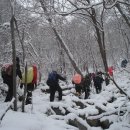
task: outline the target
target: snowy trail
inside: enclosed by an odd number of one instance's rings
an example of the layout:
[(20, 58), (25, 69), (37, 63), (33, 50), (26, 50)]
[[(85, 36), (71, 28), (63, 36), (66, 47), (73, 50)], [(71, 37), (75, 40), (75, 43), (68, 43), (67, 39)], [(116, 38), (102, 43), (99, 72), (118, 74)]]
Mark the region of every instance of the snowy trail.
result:
[[(129, 130), (130, 128), (130, 103), (126, 98), (124, 95), (120, 94), (118, 89), (112, 83), (106, 87), (104, 84), (103, 89), (100, 94), (95, 94), (94, 91), (90, 94), (90, 99), (83, 100), (85, 99), (80, 99), (71, 93), (73, 89), (72, 90), (68, 92), (68, 90), (64, 91), (65, 96), (63, 96), (63, 100), (59, 102), (57, 98), (56, 97), (54, 101), (55, 102), (49, 102), (49, 93), (43, 93), (40, 88), (44, 89), (49, 88), (45, 85), (41, 84), (33, 93), (33, 106), (31, 105), (26, 105), (25, 109), (26, 113), (22, 113), (20, 109), (16, 112), (9, 110), (4, 117), (2, 121), (0, 126), (0, 130), (53, 130), (51, 129), (60, 130), (76, 130), (80, 129), (68, 124), (67, 125), (67, 121), (71, 119), (77, 121), (78, 121), (89, 129), (87, 130), (102, 130), (102, 128), (100, 127), (90, 127), (90, 125), (88, 125), (86, 121), (79, 117), (92, 117), (87, 119), (96, 118), (101, 118), (100, 120), (102, 121), (106, 119), (114, 123), (106, 130), (117, 130), (115, 129), (122, 130)], [(130, 92), (130, 80), (125, 76), (122, 77), (121, 81), (119, 75), (116, 79), (116, 80), (121, 87), (129, 92)], [(116, 115), (112, 115), (110, 116), (109, 114), (117, 110), (121, 110), (125, 109), (124, 110), (125, 114), (124, 116), (118, 116), (118, 111)], [(0, 107), (0, 115), (2, 114), (4, 109), (7, 107), (7, 103), (4, 103), (1, 98)], [(99, 114), (99, 110), (96, 108), (99, 108), (105, 112), (101, 114)], [(112, 97), (115, 99), (111, 102)], [(19, 101), (18, 106), (21, 105)], [(64, 84), (62, 87), (65, 88)], [(109, 116), (104, 116), (105, 114)], [(96, 116), (91, 116), (93, 115), (98, 115)], [(57, 93), (56, 96), (57, 97)]]

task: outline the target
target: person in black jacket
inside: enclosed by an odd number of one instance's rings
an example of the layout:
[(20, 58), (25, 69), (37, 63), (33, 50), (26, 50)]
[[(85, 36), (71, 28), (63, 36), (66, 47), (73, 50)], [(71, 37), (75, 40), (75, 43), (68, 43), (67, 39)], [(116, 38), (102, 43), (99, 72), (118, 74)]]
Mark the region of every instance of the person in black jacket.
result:
[(47, 83), (48, 87), (49, 85), (50, 91), (50, 102), (53, 102), (54, 101), (55, 93), (57, 90), (59, 94), (59, 101), (62, 100), (62, 90), (59, 84), (59, 80), (66, 81), (66, 78), (64, 78), (55, 71), (53, 71), (52, 70), (51, 75), (53, 79), (53, 80), (48, 78)]
[(85, 95), (84, 99), (87, 99), (88, 98), (90, 94), (90, 90), (91, 80), (91, 73), (90, 73), (88, 74), (87, 74), (83, 80), (83, 89), (85, 93)]
[[(74, 83), (74, 81), (72, 81), (72, 84), (74, 84), (75, 85), (76, 95), (79, 96), (81, 95), (81, 91), (82, 91), (82, 80), (81, 83), (78, 84)], [(83, 80), (83, 79), (82, 79)]]
[(97, 94), (101, 92), (102, 88), (102, 84), (104, 80), (102, 76), (102, 72), (97, 72), (96, 76), (93, 78), (94, 84), (96, 91)]
[[(7, 97), (6, 95), (5, 102), (11, 101), (13, 96), (13, 66), (12, 68), (11, 75), (6, 75), (3, 80), (4, 80), (4, 83), (7, 84), (8, 88)], [(19, 62), (20, 62), (18, 57), (16, 57), (16, 76), (18, 76), (21, 80), (22, 78), (22, 74), (20, 69), (20, 65)]]

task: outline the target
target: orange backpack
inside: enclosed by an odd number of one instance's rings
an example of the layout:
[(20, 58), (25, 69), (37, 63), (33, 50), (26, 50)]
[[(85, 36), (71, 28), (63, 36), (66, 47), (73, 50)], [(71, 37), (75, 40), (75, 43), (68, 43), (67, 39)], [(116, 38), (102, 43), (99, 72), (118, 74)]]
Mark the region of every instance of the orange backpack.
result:
[(80, 74), (75, 74), (72, 79), (72, 81), (76, 84), (80, 84), (82, 79), (82, 78)]

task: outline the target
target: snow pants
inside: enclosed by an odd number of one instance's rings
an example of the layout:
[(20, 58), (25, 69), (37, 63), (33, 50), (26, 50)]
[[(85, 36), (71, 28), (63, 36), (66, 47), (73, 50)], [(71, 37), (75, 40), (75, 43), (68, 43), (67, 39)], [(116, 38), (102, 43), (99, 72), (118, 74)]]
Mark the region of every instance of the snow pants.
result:
[(59, 95), (58, 99), (61, 100), (62, 100), (62, 90), (60, 86), (58, 85), (54, 86), (50, 86), (50, 102), (53, 102), (54, 100), (56, 90), (57, 92), (58, 90)]
[(13, 83), (11, 82), (7, 82), (9, 83), (6, 83), (8, 87), (8, 90), (7, 95), (5, 99), (5, 102), (11, 101), (13, 97)]

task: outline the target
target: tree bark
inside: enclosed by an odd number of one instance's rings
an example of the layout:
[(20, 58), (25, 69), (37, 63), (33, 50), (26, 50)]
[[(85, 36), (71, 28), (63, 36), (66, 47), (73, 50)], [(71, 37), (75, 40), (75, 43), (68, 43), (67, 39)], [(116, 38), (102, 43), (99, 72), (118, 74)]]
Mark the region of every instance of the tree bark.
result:
[(99, 45), (99, 48), (103, 62), (105, 70), (106, 73), (108, 69), (108, 66), (106, 56), (105, 43), (104, 46), (101, 38), (101, 36), (100, 31), (97, 25), (96, 14), (95, 9), (93, 8), (91, 8), (92, 10), (91, 18), (93, 22), (96, 32), (98, 45)]
[(21, 44), (23, 52), (23, 65), (25, 62), (24, 63), (25, 60), (25, 55), (24, 42), (24, 29), (23, 27), (22, 33), (22, 37), (20, 37), (20, 33), (18, 27), (17, 20), (15, 18), (15, 23), (16, 29), (18, 34), (19, 40)]
[(126, 22), (126, 23), (130, 29), (130, 24), (129, 20), (125, 14), (122, 10), (119, 3), (115, 5), (117, 6), (116, 7)]
[(12, 48), (12, 52), (13, 66), (13, 95), (15, 99), (14, 104), (14, 110), (17, 111), (17, 100), (16, 87), (16, 53), (15, 40), (14, 26), (14, 20), (15, 18), (13, 14), (10, 22), (11, 30), (11, 38)]

